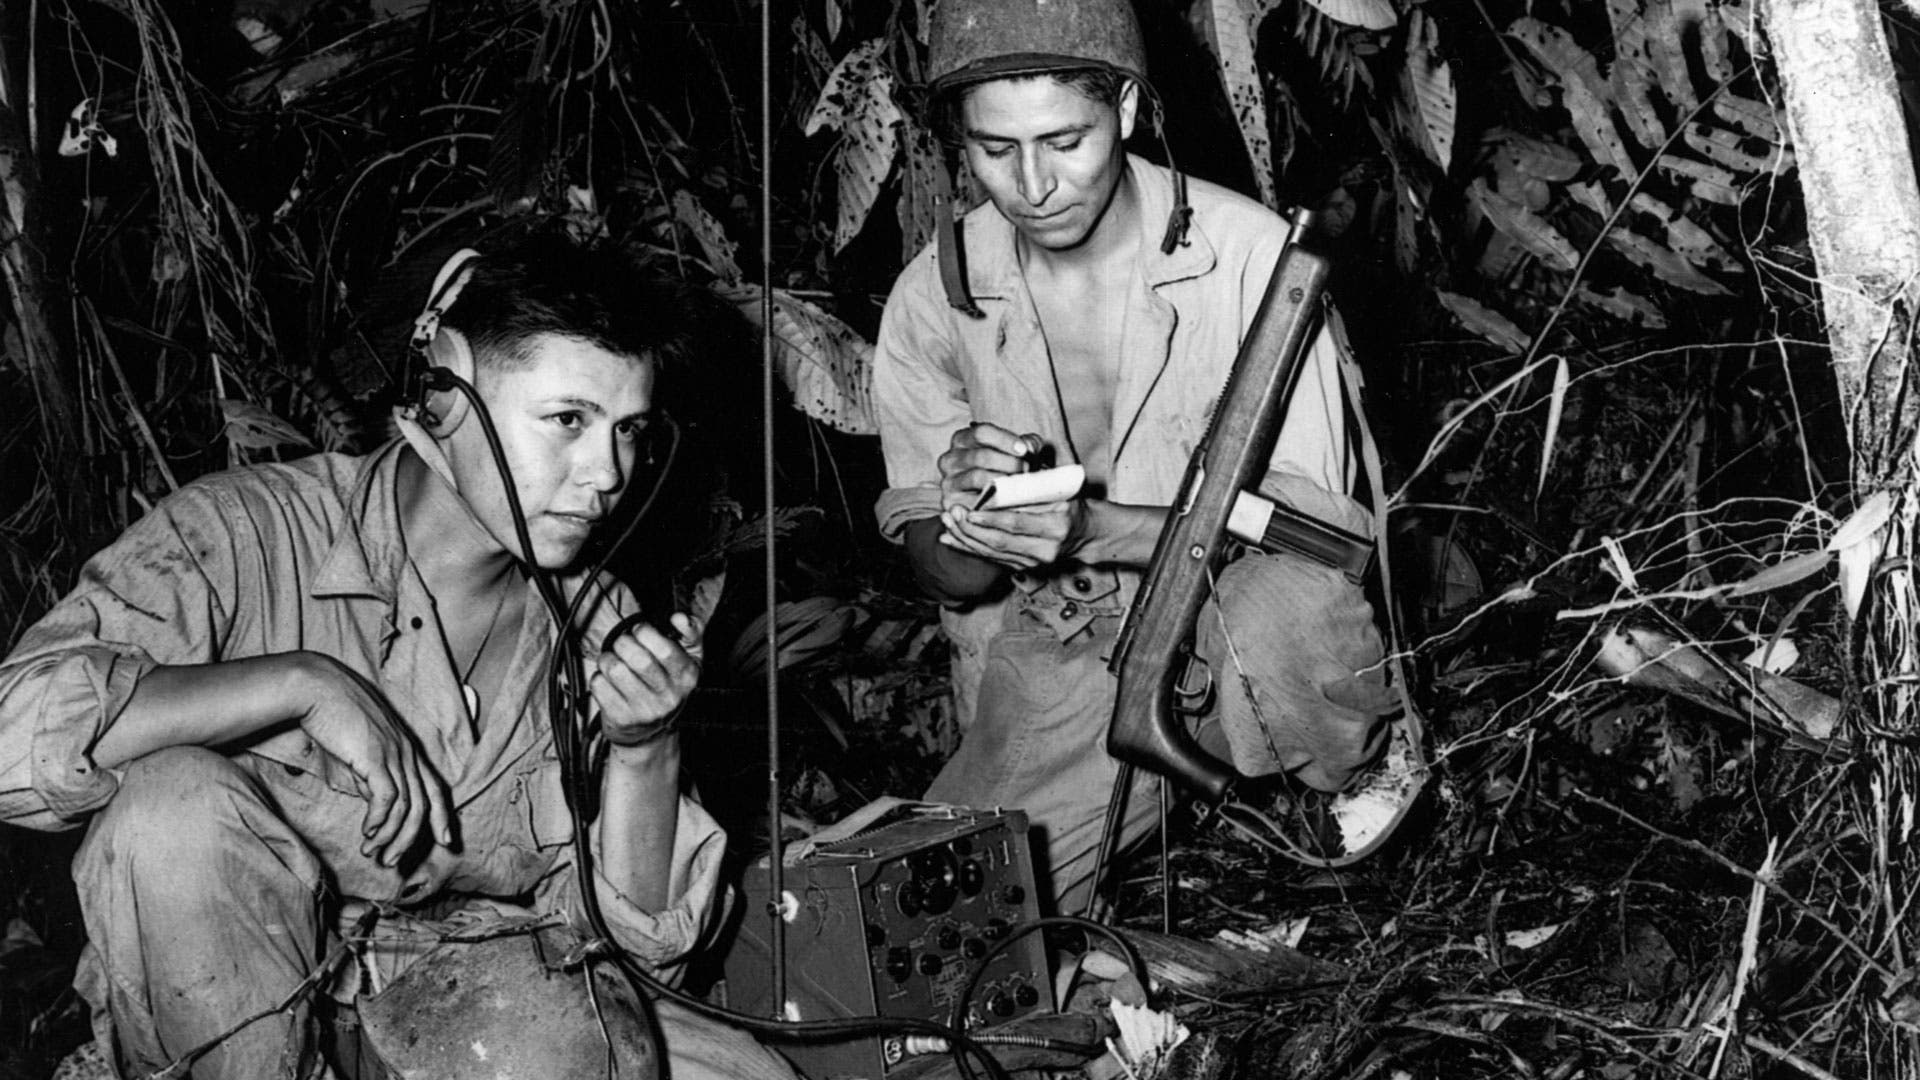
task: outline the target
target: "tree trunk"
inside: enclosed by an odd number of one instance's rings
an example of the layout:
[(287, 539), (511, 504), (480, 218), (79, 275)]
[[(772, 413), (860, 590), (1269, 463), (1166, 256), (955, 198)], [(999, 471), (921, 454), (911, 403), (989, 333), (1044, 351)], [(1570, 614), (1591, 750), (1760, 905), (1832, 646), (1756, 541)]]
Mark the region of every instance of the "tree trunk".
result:
[(81, 481), (85, 460), (79, 443), (80, 415), (70, 367), (49, 302), (58, 294), (51, 286), (47, 260), (49, 211), (43, 203), (34, 148), (29, 143), (29, 106), (22, 91), (24, 66), (29, 50), (20, 47), (23, 37), (6, 32), (20, 27), (10, 21), (0, 25), (0, 197), (0, 294), (11, 301), (11, 314), (23, 347), (22, 363), (34, 387), (45, 464), (64, 518), (76, 509), (71, 500), (84, 499), (90, 487)]
[(1911, 444), (1920, 412), (1908, 367), (1920, 257), (1920, 198), (1881, 17), (1873, 0), (1769, 0), (1762, 7), (1764, 28), (1774, 51), (1800, 174), (1833, 362), (1854, 451), (1853, 478), (1858, 494), (1900, 485), (1913, 473)]

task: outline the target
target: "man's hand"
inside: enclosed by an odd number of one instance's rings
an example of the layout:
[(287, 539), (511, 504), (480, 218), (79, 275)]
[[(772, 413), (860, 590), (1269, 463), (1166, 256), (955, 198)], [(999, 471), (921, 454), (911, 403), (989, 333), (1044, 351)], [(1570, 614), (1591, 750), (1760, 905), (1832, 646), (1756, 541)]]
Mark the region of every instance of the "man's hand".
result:
[(314, 743), (349, 770), (368, 807), (363, 822), (362, 853), (390, 868), (418, 842), (423, 824), (444, 847), (452, 844), (449, 798), (443, 782), (418, 747), (411, 732), (372, 683), (331, 657), (307, 652), (296, 670), (299, 692), (306, 704), (297, 721)]
[(1030, 465), (1029, 458), (1044, 449), (1044, 440), (1037, 434), (1018, 435), (992, 424), (983, 422), (956, 431), (950, 441), (950, 447), (937, 461), (941, 474), (942, 507), (947, 511), (957, 506), (972, 506), (984, 490), (1000, 477), (1027, 472)]
[(1087, 500), (1076, 498), (1053, 503), (1005, 510), (970, 510), (963, 506), (948, 506), (943, 512), (944, 531), (940, 543), (1018, 570), (1053, 564), (1075, 553), (1087, 533), (1090, 515)]
[(678, 642), (645, 622), (638, 624), (632, 632), (620, 635), (600, 655), (588, 686), (601, 715), (602, 728), (610, 743), (617, 746), (645, 743), (680, 708), (699, 681), (704, 629), (700, 621), (682, 612), (670, 617)]

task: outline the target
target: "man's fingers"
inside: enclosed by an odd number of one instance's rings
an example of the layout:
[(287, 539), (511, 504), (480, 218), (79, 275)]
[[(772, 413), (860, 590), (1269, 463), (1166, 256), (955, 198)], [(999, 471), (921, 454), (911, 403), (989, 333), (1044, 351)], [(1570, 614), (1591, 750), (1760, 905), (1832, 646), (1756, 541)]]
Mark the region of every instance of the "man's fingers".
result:
[(1029, 569), (1039, 564), (1037, 560), (1021, 552), (990, 545), (962, 532), (948, 531), (938, 538), (940, 543), (975, 556), (1016, 569)]
[(996, 510), (968, 510), (962, 520), (978, 528), (993, 530), (1010, 536), (1033, 537), (1052, 539), (1063, 538), (1068, 528), (1065, 505), (1056, 503), (1039, 507)]
[(947, 530), (941, 537), (942, 542), (963, 551), (1018, 569), (1029, 569), (1049, 561), (1044, 552), (1035, 548), (1035, 542), (1023, 535), (993, 528), (981, 520), (987, 515), (962, 511), (949, 512), (946, 519)]
[(393, 815), (394, 804), (399, 793), (398, 786), (383, 765), (359, 774), (369, 792), (362, 853), (369, 855), (381, 846), (380, 838)]
[(703, 657), (705, 622), (687, 613), (677, 612), (669, 617), (681, 640), (681, 648), (697, 663)]
[(423, 782), (418, 770), (417, 762), (410, 760), (403, 763), (402, 775), (407, 791), (407, 804), (399, 826), (389, 844), (384, 851), (381, 861), (383, 865), (390, 866), (396, 865), (404, 853), (411, 848), (418, 837), (420, 828), (426, 815), (427, 803)]
[(617, 643), (616, 648), (600, 657), (601, 670), (611, 678), (619, 679), (622, 690), (632, 695), (633, 685), (623, 677), (630, 673), (637, 677), (638, 686), (656, 692), (670, 691), (677, 682), (697, 677), (699, 669), (697, 654), (701, 647), (700, 628), (685, 616), (677, 615), (673, 619), (685, 621), (676, 625), (677, 640), (671, 639), (653, 627), (644, 627)]
[(378, 861), (382, 861), (389, 847), (400, 832), (406, 818), (410, 799), (404, 775), (397, 773), (389, 765), (386, 779), (392, 794), (384, 819), (371, 840), (369, 853)]
[(983, 447), (1016, 458), (1023, 458), (1039, 452), (1045, 442), (1036, 434), (1018, 434), (994, 424), (981, 422), (957, 432), (950, 444), (955, 448)]
[(450, 848), (453, 842), (450, 797), (439, 775), (423, 764), (423, 783), (428, 804), (428, 822), (435, 838), (441, 846)]

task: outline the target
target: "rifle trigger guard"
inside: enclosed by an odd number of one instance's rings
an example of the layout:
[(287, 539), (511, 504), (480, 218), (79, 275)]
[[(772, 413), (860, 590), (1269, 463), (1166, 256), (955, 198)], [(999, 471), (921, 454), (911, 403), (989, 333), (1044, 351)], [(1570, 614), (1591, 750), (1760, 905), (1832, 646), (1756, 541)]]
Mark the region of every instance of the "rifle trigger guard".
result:
[[(1194, 651), (1188, 655), (1186, 664), (1173, 689), (1174, 708), (1190, 715), (1198, 716), (1203, 715), (1212, 709), (1216, 694), (1216, 684), (1207, 661)], [(1193, 685), (1197, 674), (1199, 686)]]

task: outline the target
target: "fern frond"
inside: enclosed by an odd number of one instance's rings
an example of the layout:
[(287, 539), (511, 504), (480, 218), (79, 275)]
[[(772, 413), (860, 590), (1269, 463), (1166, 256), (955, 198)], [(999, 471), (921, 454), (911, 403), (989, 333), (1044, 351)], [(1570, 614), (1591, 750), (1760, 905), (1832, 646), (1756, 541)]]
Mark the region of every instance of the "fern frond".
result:
[(1323, 86), (1340, 108), (1352, 108), (1357, 88), (1370, 98), (1376, 93), (1373, 77), (1360, 50), (1362, 41), (1371, 44), (1372, 32), (1361, 28), (1347, 26), (1333, 20), (1308, 3), (1300, 2), (1295, 5), (1292, 35), (1312, 59), (1321, 76)]

